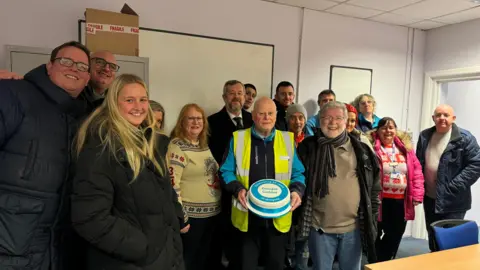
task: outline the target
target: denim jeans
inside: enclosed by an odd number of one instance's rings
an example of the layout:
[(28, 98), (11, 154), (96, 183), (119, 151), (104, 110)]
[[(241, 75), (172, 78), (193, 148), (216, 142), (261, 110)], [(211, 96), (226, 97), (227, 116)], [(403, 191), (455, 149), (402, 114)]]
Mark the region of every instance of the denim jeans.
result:
[(313, 270), (332, 270), (335, 256), (336, 254), (338, 256), (339, 268), (341, 270), (361, 270), (361, 266), (362, 252), (360, 232), (357, 227), (354, 231), (342, 234), (319, 233), (317, 230), (312, 229), (309, 236), (309, 248), (313, 263)]

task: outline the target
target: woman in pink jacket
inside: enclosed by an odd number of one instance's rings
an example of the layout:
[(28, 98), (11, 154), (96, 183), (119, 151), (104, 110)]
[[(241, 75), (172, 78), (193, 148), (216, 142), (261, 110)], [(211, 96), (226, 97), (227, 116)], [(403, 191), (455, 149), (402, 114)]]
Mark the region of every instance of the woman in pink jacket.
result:
[(414, 207), (423, 202), (424, 193), (424, 179), (421, 166), (415, 154), (412, 146), (411, 139), (405, 132), (397, 131), (397, 127), (395, 122), (392, 118), (384, 117), (379, 121), (378, 128), (369, 133), (373, 146), (374, 150), (380, 161), (382, 191), (379, 196), (382, 202), (379, 214), (378, 231), (378, 235), (376, 245), (378, 261), (385, 261), (394, 259), (406, 227), (407, 220), (413, 220), (415, 216), (415, 211)]

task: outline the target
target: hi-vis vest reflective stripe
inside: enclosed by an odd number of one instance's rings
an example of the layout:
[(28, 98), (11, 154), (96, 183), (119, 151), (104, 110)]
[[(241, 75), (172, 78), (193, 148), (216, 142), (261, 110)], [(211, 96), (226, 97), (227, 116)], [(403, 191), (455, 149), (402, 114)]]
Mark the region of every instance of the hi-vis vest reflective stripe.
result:
[[(291, 177), (294, 149), (295, 146), (293, 134), (289, 132), (279, 131), (275, 130), (274, 141), (273, 141), (275, 169), (275, 179), (282, 182), (289, 187)], [(251, 128), (243, 130), (237, 131), (233, 133), (233, 147), (236, 163), (236, 171), (237, 179), (248, 191), (249, 185), (249, 179), (251, 151)], [(232, 217), (231, 215), (232, 224), (242, 232), (248, 232), (248, 211), (241, 205), (237, 199), (233, 198), (232, 207)], [(292, 218), (290, 211), (289, 213), (279, 218), (273, 220), (275, 228), (282, 233), (286, 233), (290, 230)]]

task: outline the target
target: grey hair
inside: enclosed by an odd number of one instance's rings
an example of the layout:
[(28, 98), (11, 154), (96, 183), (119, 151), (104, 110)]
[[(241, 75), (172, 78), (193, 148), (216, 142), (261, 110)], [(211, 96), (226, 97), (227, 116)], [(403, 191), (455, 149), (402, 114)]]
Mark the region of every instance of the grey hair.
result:
[(325, 113), (327, 110), (334, 109), (340, 109), (343, 111), (344, 117), (346, 120), (348, 117), (348, 112), (346, 107), (344, 103), (343, 102), (333, 101), (331, 102), (329, 102), (322, 106), (320, 110), (319, 117), (322, 117)]
[(242, 87), (245, 93), (245, 88), (243, 83), (237, 80), (230, 80), (226, 82), (225, 83), (223, 89), (223, 95), (225, 96), (227, 93), (229, 87), (234, 85), (238, 84), (242, 85)]
[(375, 113), (376, 107), (376, 103), (375, 99), (372, 95), (365, 93), (366, 94), (362, 94), (358, 96), (357, 96), (351, 104), (355, 107), (358, 113), (360, 113), (360, 103), (363, 97), (366, 97), (370, 99), (373, 103), (373, 110)]

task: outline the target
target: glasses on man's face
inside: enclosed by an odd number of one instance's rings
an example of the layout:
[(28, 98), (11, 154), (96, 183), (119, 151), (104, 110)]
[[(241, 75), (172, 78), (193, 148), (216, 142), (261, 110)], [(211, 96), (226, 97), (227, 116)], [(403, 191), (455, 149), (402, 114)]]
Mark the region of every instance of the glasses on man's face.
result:
[(108, 62), (105, 59), (101, 58), (91, 58), (91, 61), (97, 66), (101, 68), (105, 68), (108, 64), (109, 69), (116, 72), (119, 70), (120, 66), (114, 63)]
[(195, 122), (193, 121), (199, 122), (203, 122), (203, 118), (201, 117), (187, 117), (187, 120), (190, 122)]
[(59, 57), (60, 58), (55, 58), (54, 61), (58, 61), (60, 65), (67, 67), (72, 67), (74, 64), (79, 72), (88, 72), (89, 70), (89, 66), (86, 64), (82, 62), (76, 62), (69, 58)]
[(330, 122), (334, 120), (335, 122), (339, 122), (344, 120), (346, 118), (338, 116), (336, 117), (328, 116), (324, 116), (322, 117), (321, 118), (322, 121), (326, 121)]

